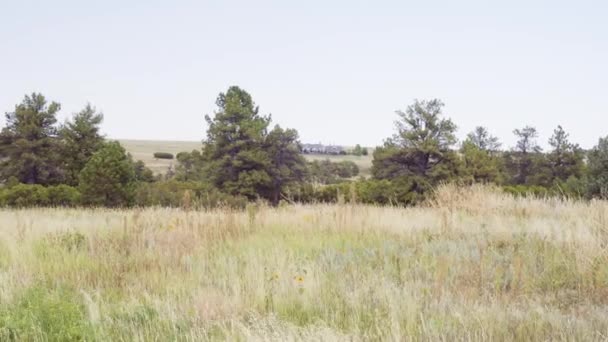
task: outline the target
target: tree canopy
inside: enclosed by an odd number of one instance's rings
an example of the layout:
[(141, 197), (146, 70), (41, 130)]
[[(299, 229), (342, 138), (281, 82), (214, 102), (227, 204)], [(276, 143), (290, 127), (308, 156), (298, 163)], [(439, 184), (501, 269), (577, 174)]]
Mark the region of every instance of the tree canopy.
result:
[(62, 106), (55, 102), (48, 103), (45, 97), (37, 92), (30, 95), (26, 95), (22, 102), (16, 106), (13, 112), (6, 113), (6, 125), (0, 133), (0, 155), (5, 158), (0, 164), (0, 176), (4, 182), (13, 176), (21, 183), (47, 185), (60, 183), (64, 179), (64, 175), (59, 158), (59, 154), (56, 124), (56, 115)]

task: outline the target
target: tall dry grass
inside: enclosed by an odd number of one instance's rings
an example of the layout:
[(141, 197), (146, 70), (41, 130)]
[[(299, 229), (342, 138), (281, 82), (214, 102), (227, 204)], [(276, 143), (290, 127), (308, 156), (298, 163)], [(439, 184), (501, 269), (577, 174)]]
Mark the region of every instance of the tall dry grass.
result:
[(515, 198), (488, 187), (458, 188), (446, 185), (437, 190), (435, 198), (422, 207), (408, 209), (354, 205), (321, 205), (272, 208), (253, 205), (242, 211), (218, 210), (203, 212), (168, 209), (110, 210), (33, 209), (0, 211), (0, 340), (237, 340), (608, 340), (608, 203), (547, 199)]

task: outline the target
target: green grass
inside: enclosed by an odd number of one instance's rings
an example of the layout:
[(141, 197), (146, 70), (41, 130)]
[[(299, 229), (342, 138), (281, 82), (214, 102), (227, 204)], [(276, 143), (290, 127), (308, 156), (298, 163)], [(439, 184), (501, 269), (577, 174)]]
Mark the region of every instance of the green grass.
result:
[(244, 211), (216, 210), (203, 212), (166, 209), (109, 210), (37, 209), (0, 211), (0, 261), (0, 340), (12, 341), (255, 340), (604, 340), (608, 331), (608, 262), (604, 245), (607, 229), (599, 219), (608, 208), (606, 201), (589, 203), (512, 197), (484, 188), (461, 189), (441, 188), (433, 206), (406, 209), (357, 205), (291, 206)]

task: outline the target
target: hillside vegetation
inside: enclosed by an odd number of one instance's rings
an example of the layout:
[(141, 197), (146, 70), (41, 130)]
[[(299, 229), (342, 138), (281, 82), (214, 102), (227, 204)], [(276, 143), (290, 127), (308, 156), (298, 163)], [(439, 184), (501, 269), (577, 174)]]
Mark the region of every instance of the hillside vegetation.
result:
[[(139, 140), (118, 140), (124, 147), (135, 159), (140, 160), (155, 173), (160, 174), (164, 174), (169, 170), (170, 166), (175, 166), (178, 164), (175, 160), (161, 159), (155, 158), (153, 154), (158, 151), (168, 152), (176, 155), (181, 152), (188, 152), (201, 149), (201, 142), (183, 141)], [(328, 159), (335, 162), (346, 161), (352, 161), (356, 163), (360, 171), (360, 175), (368, 177), (371, 175), (372, 159), (372, 154), (366, 156), (344, 155), (310, 154), (304, 154), (303, 157), (310, 161), (318, 160), (320, 161)]]
[(219, 209), (204, 212), (154, 208), (122, 210), (98, 209), (34, 209), (0, 210), (0, 340), (38, 341), (94, 340), (278, 340), (605, 340), (608, 335), (608, 203), (601, 201), (580, 202), (556, 199), (515, 198), (488, 187), (457, 188), (444, 185), (427, 204), (413, 208), (380, 207), (351, 204), (282, 206), (275, 208), (252, 204), (244, 211)]

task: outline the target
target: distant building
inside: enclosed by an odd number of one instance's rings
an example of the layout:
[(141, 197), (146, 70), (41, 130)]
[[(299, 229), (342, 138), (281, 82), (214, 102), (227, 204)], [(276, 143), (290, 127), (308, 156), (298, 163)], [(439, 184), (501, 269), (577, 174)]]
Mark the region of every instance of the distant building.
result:
[(344, 148), (340, 146), (331, 145), (313, 144), (302, 144), (302, 153), (307, 154), (325, 154), (336, 155), (345, 154), (346, 152)]

